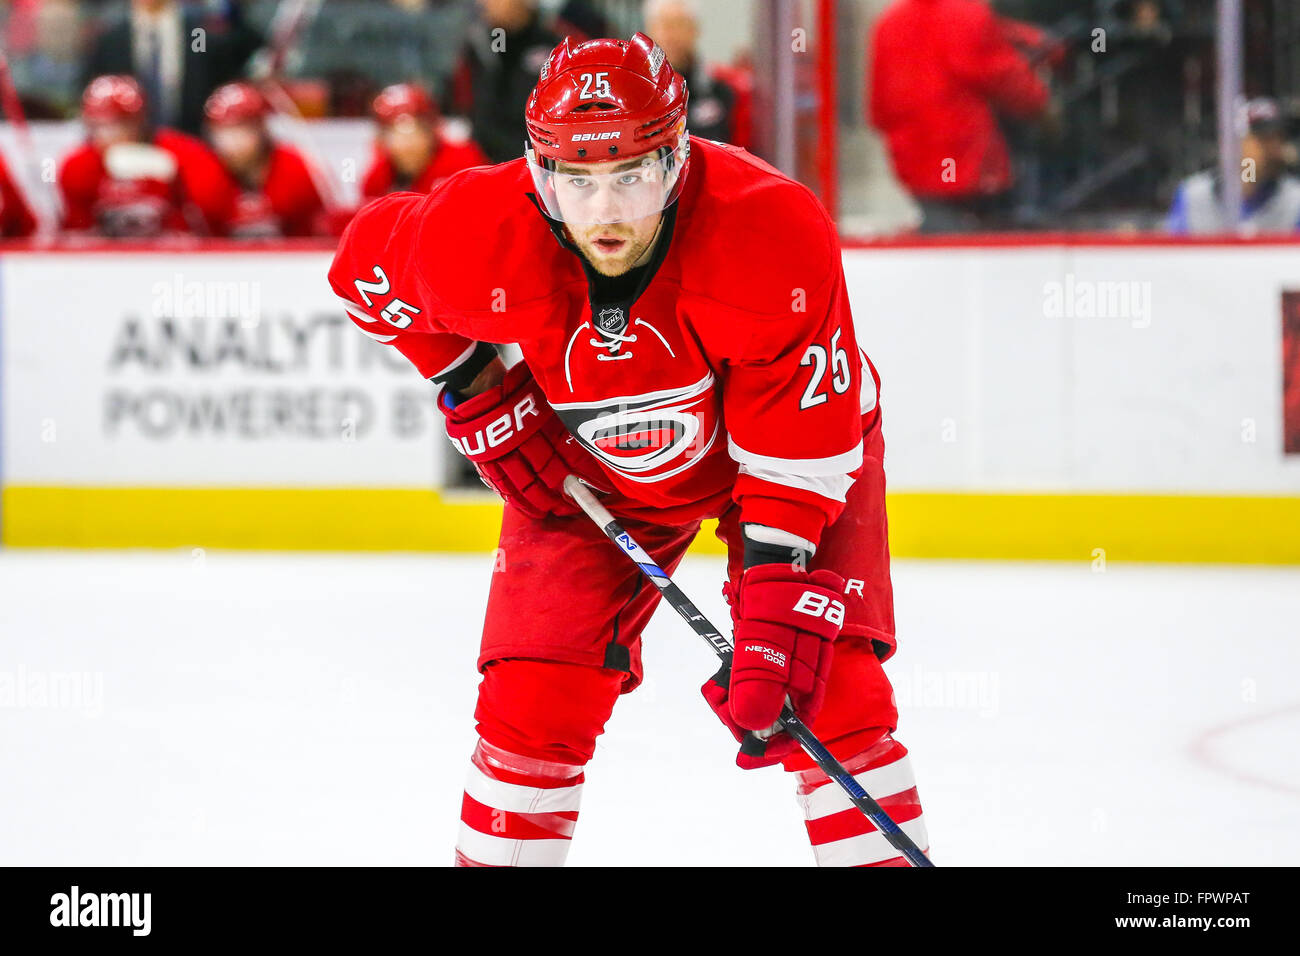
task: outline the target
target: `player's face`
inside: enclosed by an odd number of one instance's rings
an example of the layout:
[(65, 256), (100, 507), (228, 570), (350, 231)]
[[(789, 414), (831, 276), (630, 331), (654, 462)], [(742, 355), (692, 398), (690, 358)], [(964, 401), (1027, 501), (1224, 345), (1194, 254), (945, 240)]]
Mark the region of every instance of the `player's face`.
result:
[(119, 120), (102, 120), (86, 121), (85, 125), (90, 139), (96, 147), (102, 150), (120, 143), (136, 142), (141, 136), (142, 128), (139, 122), (126, 118)]
[(663, 200), (666, 190), (663, 162), (640, 158), (634, 160), (581, 164), (560, 163), (553, 179), (556, 199), (571, 238), (594, 268), (605, 276), (619, 276), (647, 259), (662, 216)]
[(570, 224), (566, 226), (571, 239), (594, 269), (601, 274), (610, 277), (618, 276), (647, 261), (662, 217), (662, 211), (640, 219), (614, 223), (584, 225)]
[(253, 166), (260, 158), (262, 151), (262, 136), (260, 128), (255, 124), (242, 123), (212, 128), (209, 133), (211, 145), (224, 165), (232, 171), (241, 172)]
[(414, 177), (419, 175), (431, 159), (434, 146), (434, 138), (432, 130), (428, 125), (412, 117), (403, 117), (396, 122), (382, 128), (380, 132), (380, 139), (383, 150), (395, 167), (403, 176)]
[(559, 163), (551, 179), (561, 220), (567, 223), (594, 224), (610, 224), (629, 223), (656, 216), (664, 206), (664, 199), (671, 185), (667, 180), (671, 175), (664, 160), (651, 156), (628, 160), (593, 163)]

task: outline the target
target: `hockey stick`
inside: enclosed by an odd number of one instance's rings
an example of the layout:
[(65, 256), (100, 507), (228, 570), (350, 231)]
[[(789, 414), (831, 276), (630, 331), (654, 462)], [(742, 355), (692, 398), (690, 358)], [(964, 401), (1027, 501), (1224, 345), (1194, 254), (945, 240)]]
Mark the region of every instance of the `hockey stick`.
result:
[(34, 181), (46, 182), (17, 89), (12, 76), (8, 59), (4, 51), (0, 49), (0, 103), (3, 107), (3, 114), (14, 129), (17, 143), (27, 168), (26, 190), (20, 180), (16, 187), (22, 189), (32, 208), (37, 224), (36, 238), (48, 242), (57, 234), (62, 214), (62, 202), (58, 187), (51, 181), (46, 192), (47, 203), (30, 203), (34, 196), (29, 190)]
[(288, 140), (304, 155), (307, 172), (328, 214), (335, 215), (348, 208), (333, 171), (308, 128), (308, 122), (284, 87), (283, 74), (290, 52), (308, 26), (318, 17), (323, 0), (281, 0), (272, 19), (272, 31), (266, 75), (260, 87), (274, 113), (284, 121)]
[[(673, 608), (712, 649), (722, 663), (729, 668), (733, 652), (732, 640), (719, 632), (652, 558), (630, 535), (577, 477), (569, 474), (564, 483), (564, 490), (624, 553), (633, 561)], [(795, 739), (823, 772), (843, 789), (854, 806), (864, 813), (891, 845), (915, 867), (930, 867), (934, 865), (915, 844), (798, 717), (787, 702), (778, 721), (781, 729)]]

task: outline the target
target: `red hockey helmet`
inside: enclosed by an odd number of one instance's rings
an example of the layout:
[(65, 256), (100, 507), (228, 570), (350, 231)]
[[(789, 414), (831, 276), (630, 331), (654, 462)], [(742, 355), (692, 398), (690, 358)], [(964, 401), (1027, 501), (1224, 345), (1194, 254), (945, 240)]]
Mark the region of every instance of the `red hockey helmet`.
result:
[(82, 119), (94, 122), (114, 122), (143, 116), (146, 106), (143, 92), (135, 79), (127, 75), (102, 75), (95, 78), (87, 85), (82, 98)]
[(602, 223), (639, 219), (658, 213), (678, 198), (686, 175), (690, 143), (686, 132), (687, 92), (684, 81), (669, 64), (661, 48), (642, 32), (627, 40), (599, 39), (573, 46), (567, 37), (552, 51), (526, 104), (525, 114), (528, 136), (525, 155), (542, 203), (550, 217), (570, 223)]
[(259, 122), (269, 113), (269, 106), (263, 94), (253, 85), (243, 82), (233, 82), (218, 87), (207, 99), (204, 110), (207, 122), (217, 125), (232, 125)]
[(399, 83), (387, 87), (379, 93), (373, 102), (372, 108), (375, 119), (382, 125), (391, 125), (406, 116), (431, 122), (437, 118), (438, 110), (429, 95), (418, 85), (407, 83)]

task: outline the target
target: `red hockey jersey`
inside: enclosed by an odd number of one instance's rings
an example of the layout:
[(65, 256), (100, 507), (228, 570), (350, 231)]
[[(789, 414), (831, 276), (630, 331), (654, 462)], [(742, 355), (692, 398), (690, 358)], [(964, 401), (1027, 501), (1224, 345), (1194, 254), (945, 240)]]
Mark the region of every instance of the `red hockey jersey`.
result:
[(150, 142), (175, 158), (175, 175), (170, 179), (115, 179), (109, 174), (102, 152), (91, 143), (82, 144), (65, 158), (57, 174), (64, 205), (63, 229), (72, 231), (93, 230), (116, 237), (151, 237), (166, 233), (221, 234), (238, 194), (217, 158), (201, 140), (164, 128), (156, 131)]
[(441, 375), (470, 356), (474, 342), (517, 343), (547, 398), (572, 432), (602, 465), (616, 491), (604, 500), (613, 513), (670, 525), (718, 515), (734, 498), (744, 520), (776, 527), (817, 542), (825, 525), (837, 517), (862, 462), (862, 435), (877, 424), (878, 377), (856, 342), (834, 224), (811, 192), (740, 149), (692, 137), (690, 164), (682, 195), (670, 210), (671, 235), (651, 280), (629, 309), (595, 303), (579, 256), (528, 197), (534, 186), (523, 159), (460, 173), (427, 195), (397, 193), (362, 208), (342, 238), (328, 277), (353, 320), (367, 335), (398, 348), (426, 378)]
[[(453, 174), (470, 167), (489, 164), (489, 160), (474, 141), (458, 141), (441, 139), (437, 142), (433, 157), (421, 173), (410, 186), (409, 192), (428, 193)], [(394, 191), (397, 174), (392, 162), (380, 150), (376, 149), (375, 156), (363, 179), (362, 194), (365, 199), (377, 198)]]
[(31, 235), (35, 230), (37, 222), (21, 190), (12, 178), (2, 155), (0, 155), (0, 238), (21, 238)]
[(247, 189), (230, 177), (230, 188), (238, 195), (227, 220), (222, 225), (222, 233), (237, 238), (277, 237), (299, 237), (327, 233), (325, 205), (304, 157), (293, 147), (276, 143), (271, 149), (264, 183), (257, 189)]

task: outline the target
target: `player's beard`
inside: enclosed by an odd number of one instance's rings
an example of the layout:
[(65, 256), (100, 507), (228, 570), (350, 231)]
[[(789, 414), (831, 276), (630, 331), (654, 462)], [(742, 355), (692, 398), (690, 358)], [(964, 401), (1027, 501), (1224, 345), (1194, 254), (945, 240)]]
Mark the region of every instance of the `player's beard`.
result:
[[(574, 233), (573, 228), (569, 227), (570, 237), (588, 263), (601, 275), (613, 278), (624, 274), (647, 257), (660, 232), (661, 217), (649, 231), (633, 230), (625, 231), (608, 227), (586, 227), (580, 235)], [(616, 255), (598, 254), (592, 251), (595, 243), (594, 235), (607, 233), (625, 240), (626, 246)]]

